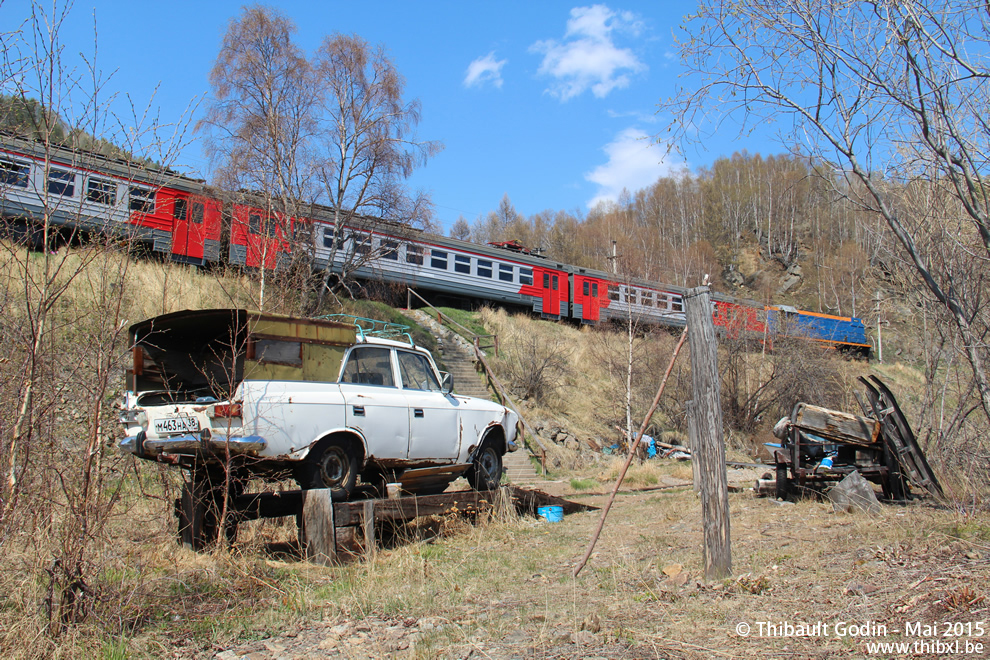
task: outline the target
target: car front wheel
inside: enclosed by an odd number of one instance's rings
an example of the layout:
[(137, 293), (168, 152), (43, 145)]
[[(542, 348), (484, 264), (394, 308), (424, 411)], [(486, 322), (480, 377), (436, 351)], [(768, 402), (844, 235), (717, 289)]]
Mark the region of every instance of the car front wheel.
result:
[(502, 456), (492, 444), (486, 441), (476, 453), (468, 474), (468, 482), (475, 490), (484, 491), (494, 489), (499, 485), (502, 475)]

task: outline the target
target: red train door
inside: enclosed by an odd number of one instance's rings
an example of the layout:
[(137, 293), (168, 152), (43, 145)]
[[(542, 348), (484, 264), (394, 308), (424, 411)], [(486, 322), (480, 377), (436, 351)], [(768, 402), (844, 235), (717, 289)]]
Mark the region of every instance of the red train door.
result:
[(601, 297), (604, 293), (604, 282), (586, 277), (575, 276), (573, 297), (576, 305), (580, 305), (580, 319), (584, 322), (592, 323), (600, 321)]
[(560, 286), (561, 274), (557, 272), (544, 270), (542, 274), (543, 283), (542, 290), (542, 303), (543, 313), (558, 316), (560, 315)]
[(201, 260), (204, 255), (204, 200), (195, 197), (185, 198), (178, 197), (174, 200), (173, 213), (173, 226), (172, 249), (173, 254)]

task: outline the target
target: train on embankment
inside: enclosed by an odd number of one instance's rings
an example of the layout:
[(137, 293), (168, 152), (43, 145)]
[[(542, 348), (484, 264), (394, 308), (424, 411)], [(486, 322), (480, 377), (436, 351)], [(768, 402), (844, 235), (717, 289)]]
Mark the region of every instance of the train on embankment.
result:
[[(308, 249), (313, 268), (341, 272), (345, 267), (354, 278), (397, 284), (451, 298), (462, 298), (529, 309), (546, 318), (590, 324), (633, 316), (639, 323), (684, 326), (683, 287), (620, 276), (560, 262), (532, 254), (514, 242), (481, 245), (422, 232), (399, 224), (359, 217), (342, 224), (334, 221), (333, 209), (309, 204), (306, 217), (281, 218), (266, 212), (250, 195), (233, 202), (200, 181), (163, 169), (0, 134), (0, 209), (9, 229), (28, 237), (45, 217), (58, 230), (84, 234), (96, 232), (126, 237), (176, 261), (201, 266), (222, 263), (248, 268), (278, 269), (288, 264), (293, 249)], [(871, 346), (861, 319), (805, 311), (782, 305), (770, 305), (713, 292), (713, 319), (719, 331), (727, 334), (754, 333), (771, 340), (781, 335), (798, 337), (869, 356)]]

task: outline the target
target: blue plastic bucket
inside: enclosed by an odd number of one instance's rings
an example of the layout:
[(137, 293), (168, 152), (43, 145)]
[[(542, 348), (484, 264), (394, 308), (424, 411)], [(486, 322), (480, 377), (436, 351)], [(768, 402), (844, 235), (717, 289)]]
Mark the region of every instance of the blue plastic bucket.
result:
[(543, 506), (537, 508), (537, 515), (552, 523), (561, 522), (563, 519), (563, 510), (561, 506)]

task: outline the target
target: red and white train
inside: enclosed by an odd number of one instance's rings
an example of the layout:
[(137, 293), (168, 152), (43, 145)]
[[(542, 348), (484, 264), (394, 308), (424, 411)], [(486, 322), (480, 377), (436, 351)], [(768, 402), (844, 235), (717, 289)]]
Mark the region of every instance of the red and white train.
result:
[[(335, 231), (330, 209), (315, 207), (314, 217), (270, 220), (264, 211), (249, 204), (224, 202), (201, 181), (169, 172), (68, 149), (44, 149), (44, 145), (8, 135), (0, 135), (0, 211), (10, 226), (29, 235), (47, 214), (50, 224), (70, 231), (99, 232), (132, 237), (177, 261), (199, 265), (221, 262), (252, 268), (276, 269), (287, 262), (293, 243), (286, 234), (307, 237), (317, 268), (339, 270), (346, 264), (359, 264), (352, 274), (359, 278), (396, 283), (453, 297), (487, 301), (526, 308), (545, 317), (593, 324), (631, 314), (641, 322), (675, 326), (684, 325), (683, 288), (642, 280), (629, 280), (600, 271), (566, 264), (505, 247), (485, 246), (425, 233), (390, 223), (358, 224)], [(795, 335), (868, 354), (870, 348), (861, 319), (808, 312), (714, 293), (713, 319), (723, 332)]]

